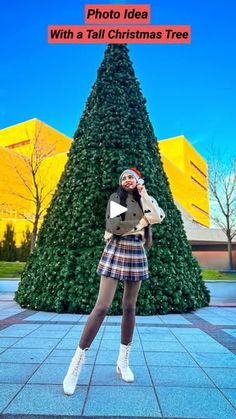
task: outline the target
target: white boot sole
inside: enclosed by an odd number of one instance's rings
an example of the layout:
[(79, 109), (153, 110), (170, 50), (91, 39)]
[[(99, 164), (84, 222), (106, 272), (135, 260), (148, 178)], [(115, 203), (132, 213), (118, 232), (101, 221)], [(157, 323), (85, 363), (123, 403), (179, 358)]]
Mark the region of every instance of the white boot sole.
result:
[(69, 392), (71, 391), (68, 390), (65, 390), (63, 386), (63, 388), (64, 394), (69, 396), (74, 394), (74, 391)]
[(117, 364), (116, 366), (116, 372), (119, 374), (121, 374), (122, 379), (127, 382), (133, 382), (134, 380), (134, 378), (126, 379), (122, 376), (122, 374), (121, 370)]
[[(63, 390), (64, 394), (69, 396), (74, 394), (74, 393), (76, 389), (76, 385), (75, 387), (71, 384), (67, 384), (65, 380), (63, 382)], [(72, 388), (69, 387), (71, 386)]]

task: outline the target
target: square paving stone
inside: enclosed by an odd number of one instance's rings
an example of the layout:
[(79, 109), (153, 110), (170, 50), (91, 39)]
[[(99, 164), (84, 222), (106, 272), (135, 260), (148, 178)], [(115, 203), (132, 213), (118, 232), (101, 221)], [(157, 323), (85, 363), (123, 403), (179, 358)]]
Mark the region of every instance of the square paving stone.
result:
[[(120, 332), (121, 328), (119, 324), (119, 326), (113, 325), (105, 325), (104, 328), (105, 332), (108, 331), (116, 331)], [(100, 326), (100, 328), (99, 331), (101, 328)]]
[[(72, 328), (65, 337), (68, 338), (80, 338), (81, 334), (82, 335), (84, 328), (84, 327), (80, 329)], [(100, 329), (97, 334), (96, 333), (95, 339), (100, 339), (103, 335), (104, 331)]]
[(228, 314), (224, 312), (221, 314), (221, 317), (229, 320), (234, 321), (235, 324), (236, 316), (235, 314)]
[(161, 321), (160, 316), (156, 315), (152, 315), (154, 316), (136, 316), (136, 325), (149, 324), (163, 324), (162, 319)]
[(42, 363), (51, 351), (51, 349), (29, 349), (9, 348), (11, 349), (7, 349), (4, 353), (0, 354), (0, 363), (3, 362), (11, 363), (13, 360), (15, 364), (16, 363)]
[[(70, 366), (69, 365), (71, 361), (72, 357), (72, 356), (55, 357), (49, 356), (44, 362), (44, 364), (62, 364)], [(87, 358), (85, 362), (85, 365), (94, 364), (95, 360), (91, 361), (93, 360)]]
[(21, 338), (18, 342), (13, 345), (14, 348), (19, 348), (44, 349), (48, 348), (52, 349), (57, 345), (60, 340), (61, 339), (47, 338), (38, 338), (24, 337), (26, 338)]
[(42, 324), (38, 330), (47, 331), (68, 331), (73, 329), (73, 327), (72, 325), (64, 324)]
[(218, 387), (221, 388), (236, 388), (236, 368), (204, 368), (204, 370)]
[[(66, 337), (61, 340), (55, 349), (73, 349), (75, 350), (79, 344), (79, 338), (67, 339)], [(93, 341), (90, 346), (91, 349), (98, 349), (98, 348), (100, 344), (100, 340), (96, 339), (98, 340), (93, 340)]]
[(112, 385), (123, 386), (151, 386), (152, 384), (150, 376), (147, 367), (141, 366), (132, 366), (131, 369), (133, 372), (135, 379), (134, 381), (130, 383), (126, 382), (122, 379), (121, 375), (116, 372), (116, 367), (114, 364), (113, 366), (95, 365), (94, 371), (92, 376), (91, 385), (107, 385), (108, 382), (112, 387)]
[[(120, 340), (109, 340), (111, 341), (106, 340), (102, 340), (101, 345), (99, 349), (102, 350), (117, 350), (117, 347), (119, 350), (120, 344)], [(140, 341), (134, 340), (132, 343), (132, 351), (138, 351), (142, 350), (142, 347)]]
[(223, 393), (230, 401), (233, 405), (236, 410), (236, 389), (221, 389)]
[(0, 337), (0, 347), (6, 347), (4, 348), (12, 346), (13, 344), (19, 340), (19, 338), (9, 337)]
[[(80, 322), (83, 321), (81, 322), (86, 322), (89, 316), (89, 314), (81, 314), (81, 317)], [(106, 316), (103, 321), (103, 323), (106, 323), (107, 317), (108, 316)]]
[[(75, 352), (74, 350), (54, 350), (44, 362), (47, 363), (58, 363), (69, 364)], [(85, 364), (94, 364), (97, 353), (98, 352), (91, 349), (90, 349), (86, 351), (85, 360)]]
[(72, 356), (66, 356), (58, 357), (48, 356), (50, 357), (46, 358), (43, 364), (64, 364), (69, 365), (72, 358)]
[(39, 366), (39, 364), (23, 364), (25, 365), (12, 363), (12, 364), (7, 363), (3, 363), (1, 364), (0, 365), (0, 382), (3, 383), (9, 383), (13, 384), (20, 383), (26, 383)]
[[(121, 332), (119, 331), (108, 331), (102, 334), (102, 338), (107, 340), (108, 338), (108, 340), (112, 339), (113, 341), (113, 339), (118, 340), (121, 338)], [(137, 332), (136, 334), (136, 338), (138, 338)]]
[(196, 334), (186, 334), (184, 335), (178, 335), (178, 337), (177, 337), (180, 342), (184, 344), (185, 342), (204, 343), (216, 343), (215, 339), (206, 334), (204, 335), (200, 335), (196, 336)]
[(69, 332), (66, 330), (56, 330), (56, 329), (52, 331), (53, 330), (43, 330), (40, 329), (33, 331), (26, 337), (31, 338), (51, 338), (55, 339), (55, 338), (59, 339), (64, 337)]
[[(74, 354), (76, 349), (54, 349), (50, 354), (50, 356), (60, 357), (64, 357), (64, 356), (73, 358), (72, 357)], [(90, 357), (95, 358), (96, 355), (98, 351), (97, 349), (92, 349), (91, 346), (87, 352), (86, 350), (86, 354), (85, 361), (88, 357), (88, 360)]]
[(186, 352), (186, 349), (178, 342), (172, 342), (154, 341), (144, 341), (143, 343), (143, 347), (144, 351), (148, 351), (167, 352)]
[(146, 337), (146, 335), (150, 336), (150, 339), (153, 335), (156, 339), (156, 337), (167, 336), (174, 336), (174, 334), (170, 331), (168, 327), (164, 327), (160, 326), (161, 327), (152, 326), (154, 327), (144, 326), (143, 327), (139, 326), (137, 329), (140, 336), (145, 335)]
[(188, 335), (188, 334), (192, 335), (196, 335), (196, 339), (199, 336), (209, 336), (204, 332), (202, 331), (197, 328), (193, 327), (179, 328), (174, 328), (170, 327), (170, 331), (175, 335), (177, 336), (182, 335)]
[(148, 365), (171, 366), (182, 366), (190, 367), (188, 366), (196, 367), (198, 366), (196, 362), (194, 360), (188, 353), (178, 352), (146, 352), (145, 355)]
[[(83, 330), (85, 326), (84, 324), (75, 324), (77, 325), (72, 325), (71, 327), (71, 331), (78, 331), (78, 332)], [(105, 328), (104, 324), (102, 324), (99, 329), (98, 333), (100, 333), (104, 331), (105, 329)], [(111, 327), (115, 327), (113, 326), (108, 326)]]
[(191, 342), (182, 342), (183, 346), (190, 352), (195, 352), (222, 353), (231, 353), (228, 349), (219, 343), (215, 342), (216, 343), (211, 343), (195, 342), (197, 343)]
[(2, 316), (6, 316), (8, 317), (13, 316), (22, 312), (22, 310), (14, 309), (3, 309), (1, 310), (1, 314)]
[(153, 379), (154, 384), (157, 386), (169, 386), (198, 387), (214, 387), (214, 384), (212, 382), (204, 372), (204, 371), (199, 368), (195, 367), (176, 367), (148, 366)]
[(31, 315), (25, 319), (23, 320), (28, 321), (47, 321), (51, 320), (55, 317), (57, 313), (56, 313), (38, 312), (36, 313)]
[(51, 415), (55, 418), (55, 415), (73, 416), (77, 417), (81, 415), (87, 391), (87, 386), (77, 386), (76, 391), (72, 396), (68, 396), (64, 395), (62, 385), (47, 385), (27, 384), (20, 392), (11, 403), (2, 413), (37, 415)]
[(154, 342), (156, 341), (161, 342), (178, 342), (177, 338), (175, 336), (168, 333), (164, 334), (164, 333), (159, 334), (155, 334), (149, 335), (151, 334), (146, 334), (140, 333), (141, 341), (144, 342), (149, 342), (150, 340)]
[[(112, 351), (100, 349), (98, 352), (96, 360), (96, 364), (113, 365), (115, 365), (118, 358), (119, 352), (119, 345), (117, 345), (117, 350), (110, 350)], [(131, 349), (129, 358), (130, 362), (129, 361), (130, 365), (146, 365), (146, 363), (144, 357), (143, 352), (139, 351), (132, 351), (132, 349)], [(88, 350), (87, 353), (89, 352)]]
[(85, 406), (84, 415), (89, 416), (114, 416), (153, 417), (160, 418), (162, 417), (154, 391), (152, 387), (119, 386), (90, 386)]
[(76, 349), (53, 349), (55, 350), (51, 351), (50, 356), (61, 357), (71, 357), (72, 359), (73, 354), (74, 356), (75, 350)]
[(16, 328), (12, 329), (9, 327), (0, 331), (0, 337), (24, 337), (30, 334), (31, 333), (31, 329), (23, 329), (19, 327), (18, 329)]
[(22, 385), (18, 384), (0, 384), (0, 396), (1, 394), (0, 401), (0, 414), (2, 411), (10, 402), (22, 387)]
[(214, 419), (236, 419), (236, 411), (225, 398), (218, 389), (212, 388), (191, 388), (169, 387), (157, 387), (156, 389), (164, 417), (166, 418), (171, 417), (179, 418)]
[[(70, 364), (70, 360), (67, 364), (61, 364), (53, 365), (44, 363), (34, 374), (29, 381), (30, 384), (62, 384)], [(80, 385), (88, 385), (91, 376), (93, 365), (83, 365), (79, 376), (78, 383)]]
[[(82, 331), (81, 333), (75, 332), (68, 332), (63, 338), (63, 340), (70, 339), (78, 340), (77, 341), (78, 343), (82, 334)], [(93, 342), (98, 342), (100, 343), (102, 336), (102, 334), (97, 334), (94, 339)]]
[[(103, 335), (102, 336), (103, 339), (108, 340), (120, 340), (121, 338), (121, 331), (120, 331), (116, 330), (118, 331), (105, 331)], [(133, 340), (139, 340), (139, 336), (137, 331), (134, 331), (133, 336)]]
[(147, 336), (152, 340), (152, 335), (155, 339), (163, 336), (165, 337), (166, 336), (175, 337), (173, 333), (166, 327), (148, 327), (144, 326), (146, 327), (139, 327), (138, 330), (140, 336), (142, 337)]
[(122, 320), (122, 316), (120, 315), (118, 316), (107, 316), (107, 320), (106, 322), (107, 324), (111, 323), (116, 322), (120, 324)]
[(160, 315), (160, 318), (163, 323), (170, 324), (191, 324), (191, 322), (186, 319), (181, 315), (175, 314), (169, 314), (165, 315)]
[(191, 352), (192, 356), (201, 367), (223, 367), (236, 368), (236, 355), (232, 354), (233, 353), (211, 353), (203, 352), (205, 353), (197, 352)]
[(54, 317), (53, 316), (53, 321), (63, 321), (78, 322), (81, 318), (82, 317), (79, 313), (78, 315), (76, 314), (72, 314), (66, 313), (64, 314), (59, 314)]
[(10, 326), (3, 330), (13, 331), (17, 331), (21, 330), (22, 331), (26, 331), (28, 332), (39, 328), (40, 325), (38, 324), (33, 324), (17, 323), (19, 324), (14, 324)]

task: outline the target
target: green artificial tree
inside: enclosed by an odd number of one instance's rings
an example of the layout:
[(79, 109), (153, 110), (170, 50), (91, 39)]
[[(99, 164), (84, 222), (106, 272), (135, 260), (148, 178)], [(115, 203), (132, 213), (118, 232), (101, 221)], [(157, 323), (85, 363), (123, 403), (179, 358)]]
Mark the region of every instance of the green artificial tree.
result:
[[(179, 210), (175, 206), (161, 160), (156, 138), (146, 108), (146, 102), (133, 69), (126, 45), (111, 44), (107, 46), (103, 60), (97, 72), (97, 80), (93, 86), (69, 152), (67, 162), (39, 232), (37, 243), (33, 252), (28, 258), (15, 299), (22, 307), (59, 312), (90, 313), (96, 301), (99, 288), (100, 278), (96, 271), (104, 247), (105, 215), (106, 207), (110, 194), (116, 191), (120, 174), (126, 167), (137, 167), (144, 178), (148, 193), (154, 196), (166, 213), (166, 217), (162, 224), (153, 226), (153, 247), (147, 251), (150, 275), (150, 279), (142, 284), (137, 303), (136, 313), (142, 315), (188, 312), (209, 304), (209, 293), (202, 279), (200, 267), (191, 252), (191, 247), (188, 242)], [(124, 284), (120, 281), (111, 307), (108, 314), (122, 314), (121, 302)]]

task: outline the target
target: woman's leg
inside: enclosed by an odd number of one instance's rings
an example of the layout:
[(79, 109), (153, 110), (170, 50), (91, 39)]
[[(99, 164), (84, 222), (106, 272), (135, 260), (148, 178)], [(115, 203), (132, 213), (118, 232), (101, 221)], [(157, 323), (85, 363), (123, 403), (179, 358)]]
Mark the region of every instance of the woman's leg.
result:
[(124, 281), (124, 290), (122, 302), (123, 312), (121, 327), (121, 343), (124, 345), (128, 345), (132, 340), (135, 323), (135, 315), (136, 303), (140, 287), (142, 281), (130, 281), (126, 280), (128, 281)]
[(114, 279), (115, 278), (108, 277), (101, 275), (100, 287), (96, 303), (93, 309), (88, 318), (84, 328), (80, 339), (79, 346), (82, 349), (89, 348), (99, 329), (106, 315), (108, 310), (112, 303), (115, 293), (117, 286), (118, 280)]

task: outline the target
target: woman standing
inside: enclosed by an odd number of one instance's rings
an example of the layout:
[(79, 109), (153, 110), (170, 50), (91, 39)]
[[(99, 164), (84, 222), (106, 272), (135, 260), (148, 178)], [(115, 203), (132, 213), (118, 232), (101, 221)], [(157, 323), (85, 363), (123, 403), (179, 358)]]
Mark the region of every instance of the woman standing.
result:
[[(125, 170), (119, 177), (119, 186), (116, 192), (111, 195), (107, 205), (106, 214), (106, 229), (104, 237), (106, 244), (96, 271), (101, 275), (99, 292), (96, 303), (86, 322), (80, 341), (63, 382), (64, 393), (70, 395), (74, 393), (82, 365), (85, 360), (85, 351), (88, 350), (102, 323), (113, 300), (117, 286), (118, 280), (124, 281), (124, 290), (122, 302), (123, 313), (121, 325), (121, 339), (119, 355), (117, 360), (116, 371), (121, 374), (122, 379), (127, 382), (134, 382), (134, 376), (129, 366), (129, 359), (135, 322), (135, 311), (137, 298), (142, 281), (149, 279), (147, 258), (144, 247), (149, 248), (151, 244), (151, 224), (161, 223), (166, 215), (158, 205), (156, 200), (148, 194), (141, 178), (141, 174), (135, 167)], [(113, 208), (117, 209), (118, 205), (128, 208), (119, 214), (114, 216)]]

